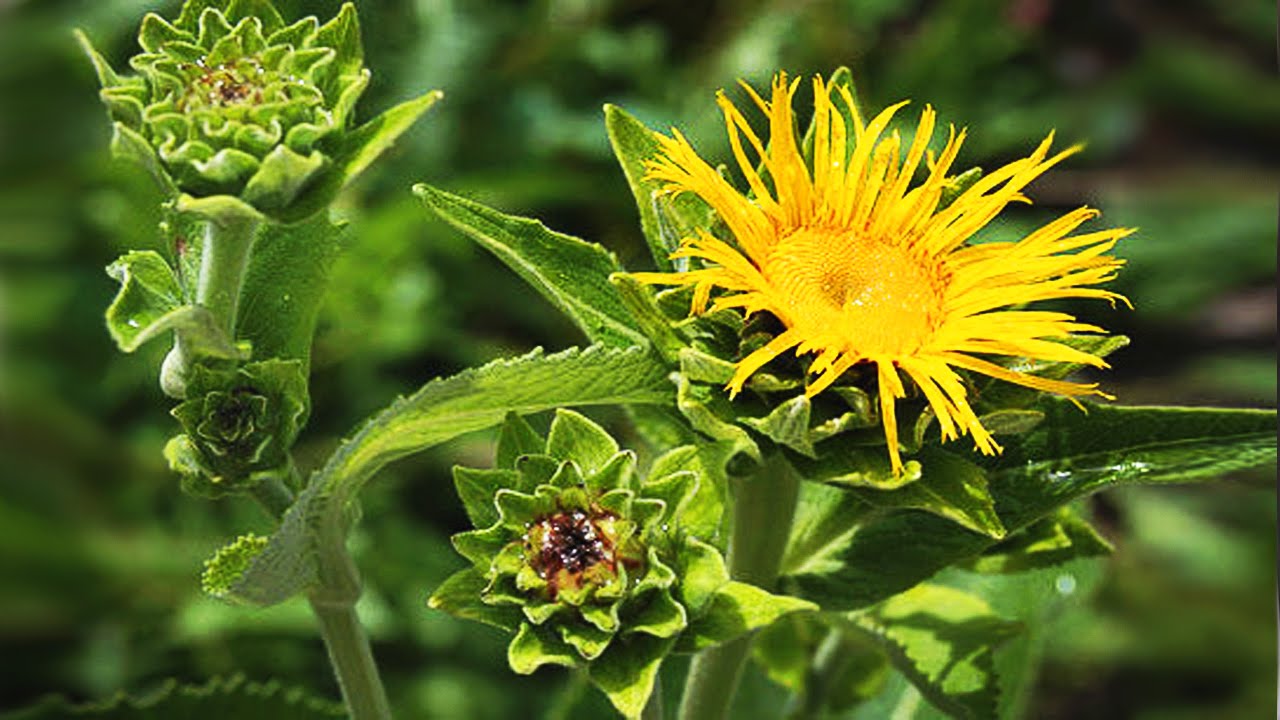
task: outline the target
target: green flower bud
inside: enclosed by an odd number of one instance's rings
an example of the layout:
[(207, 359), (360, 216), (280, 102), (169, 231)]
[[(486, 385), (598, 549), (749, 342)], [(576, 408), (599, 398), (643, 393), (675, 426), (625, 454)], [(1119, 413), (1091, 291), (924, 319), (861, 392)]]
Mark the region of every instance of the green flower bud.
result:
[(290, 473), (289, 450), (306, 417), (306, 386), (299, 361), (274, 359), (245, 365), (235, 370), (221, 370), (202, 365), (193, 367), (187, 386), (188, 399), (172, 410), (186, 432), (172, 439), (165, 449), (173, 469), (182, 474), (184, 488), (198, 495), (215, 496), (246, 490), (269, 475), (286, 480)]
[(584, 667), (621, 713), (632, 718), (644, 709), (662, 659), (673, 650), (690, 650), (725, 641), (808, 604), (728, 580), (720, 550), (689, 533), (680, 519), (718, 513), (713, 493), (699, 493), (700, 474), (668, 463), (642, 480), (636, 472), (634, 453), (622, 450), (604, 430), (577, 413), (559, 410), (545, 442), (515, 415), (508, 419), (498, 447), (499, 468), (491, 470), (455, 468), (455, 483), (471, 521), (480, 529), (454, 535), (454, 546), (473, 566), (449, 578), (431, 597), (430, 605), (460, 617), (479, 620), (516, 632), (508, 648), (509, 666), (524, 675), (546, 665)]
[(114, 124), (113, 150), (145, 164), (165, 187), (193, 198), (232, 196), (262, 213), (292, 221), (321, 208), (344, 181), (373, 159), (361, 156), (366, 151), (379, 152), (439, 95), (433, 92), (412, 108), (411, 117), (392, 128), (370, 122), (369, 132), (351, 131), (354, 106), (371, 79), (365, 67), (355, 6), (347, 2), (335, 18), (322, 25), (312, 16), (287, 25), (268, 0), (187, 0), (175, 22), (148, 13), (138, 35), (143, 52), (129, 60), (137, 75), (117, 75), (81, 34), (81, 41), (99, 73), (103, 101)]

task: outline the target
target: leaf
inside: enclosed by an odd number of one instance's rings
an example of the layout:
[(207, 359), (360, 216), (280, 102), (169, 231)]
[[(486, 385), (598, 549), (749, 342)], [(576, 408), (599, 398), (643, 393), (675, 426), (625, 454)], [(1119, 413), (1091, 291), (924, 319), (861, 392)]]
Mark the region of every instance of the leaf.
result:
[(294, 224), (264, 223), (254, 243), (241, 292), (236, 335), (250, 342), (256, 357), (276, 357), (296, 359), (303, 361), (304, 373), (308, 372), (312, 342), (319, 313), (334, 262), (343, 248), (341, 229), (321, 213), (303, 222)]
[(759, 628), (769, 625), (784, 615), (795, 612), (819, 609), (817, 605), (804, 599), (769, 592), (749, 583), (731, 580), (715, 591), (703, 612), (691, 621), (689, 627), (680, 639), (682, 648), (699, 650), (733, 640)]
[(752, 643), (753, 659), (765, 669), (770, 678), (793, 693), (787, 717), (827, 717), (836, 716), (879, 692), (890, 672), (889, 663), (877, 644), (864, 632), (852, 632), (838, 625), (828, 627), (827, 620), (818, 614), (794, 614), (783, 618), (759, 632)]
[(303, 191), (295, 201), (279, 215), (284, 222), (299, 222), (328, 207), (340, 190), (351, 182), (387, 150), (429, 109), (444, 96), (441, 91), (435, 90), (388, 109), (363, 125), (345, 134), (342, 146), (333, 155), (334, 167), (323, 175), (323, 179)]
[(726, 465), (736, 454), (734, 443), (727, 441), (682, 446), (669, 451), (655, 460), (650, 470), (647, 482), (675, 473), (685, 471), (694, 473), (698, 479), (696, 492), (675, 518), (676, 523), (687, 533), (697, 538), (713, 542), (718, 538), (725, 523), (725, 507), (728, 481)]
[(604, 429), (582, 415), (571, 410), (557, 409), (549, 431), (546, 447), (546, 454), (561, 460), (571, 460), (578, 464), (584, 476), (589, 476), (599, 471), (619, 452), (619, 445)]
[(927, 445), (918, 455), (923, 470), (919, 480), (893, 490), (881, 490), (858, 488), (851, 491), (861, 499), (874, 507), (922, 509), (954, 521), (967, 528), (1001, 539), (1006, 535), (1006, 531), (995, 511), (993, 501), (989, 493), (986, 474), (983, 469), (959, 456)]
[(1012, 573), (1055, 566), (1080, 558), (1109, 555), (1114, 547), (1071, 507), (1062, 507), (1048, 517), (1042, 518), (1008, 539), (993, 546), (970, 563), (969, 569), (984, 573)]
[(617, 291), (620, 298), (628, 310), (635, 325), (649, 340), (667, 363), (674, 366), (679, 363), (680, 353), (689, 349), (687, 339), (673, 327), (671, 322), (657, 305), (649, 289), (625, 273), (615, 273), (609, 277), (609, 281)]
[(201, 685), (180, 684), (175, 680), (167, 680), (159, 690), (140, 697), (129, 697), (122, 693), (108, 700), (75, 706), (63, 698), (51, 698), (25, 709), (0, 714), (2, 720), (64, 720), (70, 718), (87, 718), (97, 720), (166, 720), (177, 718), (194, 720), (230, 718), (241, 720), (311, 720), (346, 717), (346, 713), (339, 704), (313, 697), (300, 688), (285, 688), (275, 681), (263, 683), (246, 681), (242, 676), (237, 675), (226, 679), (215, 678)]
[(731, 416), (732, 411), (728, 406), (729, 402), (724, 393), (702, 384), (690, 382), (684, 373), (674, 374), (677, 386), (676, 407), (694, 429), (716, 441), (728, 442), (732, 447), (735, 455), (741, 453), (758, 462), (762, 459), (759, 447), (744, 428), (725, 420), (724, 416)]
[(340, 527), (349, 506), (367, 480), (387, 463), (459, 436), (499, 424), (509, 411), (531, 413), (566, 405), (669, 402), (670, 388), (664, 369), (645, 348), (607, 349), (597, 345), (584, 350), (572, 349), (546, 357), (538, 350), (520, 358), (502, 360), (446, 378), (431, 381), (411, 397), (400, 399), (366, 423), (336, 450), (322, 469), (313, 475), (305, 490), (286, 515), (265, 551), (254, 561), (236, 588), (237, 594), (264, 605), (279, 602), (306, 588), (315, 577), (309, 537), (317, 523)]
[[(1044, 398), (1037, 407), (1046, 418), (1034, 431), (1018, 437), (988, 467), (988, 491), (994, 501), (996, 514), (1008, 532), (1019, 530), (1076, 498), (1116, 485), (1203, 480), (1228, 472), (1273, 464), (1276, 457), (1276, 411), (1179, 408), (1111, 407), (1087, 404), (1087, 414), (1056, 398)], [(943, 518), (919, 511), (897, 510), (864, 522), (840, 552), (839, 563), (825, 562), (820, 572), (805, 571), (786, 575), (779, 585), (786, 593), (818, 601), (826, 609), (857, 609), (904, 591), (947, 566), (978, 554), (995, 543), (993, 538), (963, 528)]]
[(550, 230), (538, 221), (504, 214), (469, 200), (419, 183), (413, 190), (439, 217), (474, 239), (529, 283), (580, 327), (591, 341), (614, 347), (624, 347), (648, 342), (608, 279), (609, 275), (622, 270), (613, 255), (600, 246)]
[(639, 718), (652, 694), (661, 663), (674, 644), (674, 640), (641, 634), (634, 634), (615, 639), (606, 653), (590, 665), (590, 676), (593, 683), (606, 694), (613, 705), (625, 718)]
[(780, 403), (764, 418), (742, 418), (742, 422), (778, 443), (786, 446), (807, 457), (814, 458), (816, 454), (810, 436), (810, 419), (811, 405), (808, 397), (803, 394), (787, 401)]
[(793, 525), (780, 568), (780, 574), (822, 574), (838, 571), (841, 566), (841, 554), (852, 539), (860, 521), (866, 516), (869, 506), (852, 493), (846, 490), (817, 483), (807, 482), (800, 485)]
[(488, 581), (480, 571), (474, 568), (468, 568), (452, 574), (433, 592), (428, 601), (429, 607), (445, 612), (455, 617), (477, 621), (500, 628), (508, 632), (514, 632), (523, 619), (523, 615), (518, 607), (488, 605), (481, 600), (482, 591), (487, 587)]
[(526, 455), (543, 454), (546, 448), (546, 442), (518, 413), (508, 413), (501, 427), (495, 453), (495, 467), (505, 469), (514, 469), (519, 458)]
[(634, 117), (617, 106), (606, 104), (604, 108), (606, 128), (615, 155), (623, 171), (636, 202), (640, 217), (640, 224), (656, 266), (662, 271), (670, 271), (676, 268), (669, 256), (683, 238), (694, 236), (697, 230), (710, 228), (713, 222), (713, 213), (707, 204), (690, 192), (675, 196), (663, 193), (661, 183), (646, 179), (646, 162), (657, 158), (659, 151), (657, 136)]
[(486, 528), (498, 521), (499, 516), (493, 500), (499, 488), (517, 488), (520, 480), (519, 473), (509, 469), (479, 469), (460, 466), (454, 466), (453, 471), (456, 491), (472, 526), (476, 528)]
[(999, 617), (981, 597), (941, 585), (923, 584), (887, 600), (874, 608), (851, 616), (853, 624), (880, 641), (894, 666), (908, 678), (933, 705), (955, 717), (980, 719), (996, 717), (999, 692), (993, 652), (996, 646), (1019, 632), (1021, 624)]
[(202, 307), (186, 304), (176, 275), (167, 262), (155, 251), (132, 251), (122, 256), (106, 268), (107, 274), (121, 283), (120, 291), (106, 312), (107, 328), (120, 349), (131, 353), (144, 343), (169, 331), (180, 332), (188, 352), (219, 358), (241, 359), (246, 355), (228, 339), (209, 311)]

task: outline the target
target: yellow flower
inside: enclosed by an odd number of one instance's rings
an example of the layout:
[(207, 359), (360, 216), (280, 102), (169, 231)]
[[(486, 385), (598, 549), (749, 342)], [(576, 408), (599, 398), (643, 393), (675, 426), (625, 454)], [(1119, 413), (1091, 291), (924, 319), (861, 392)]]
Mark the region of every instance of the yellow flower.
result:
[[(680, 132), (659, 137), (661, 153), (648, 167), (649, 178), (664, 182), (668, 193), (692, 192), (710, 204), (733, 234), (733, 244), (702, 230), (684, 241), (672, 258), (699, 258), (706, 266), (684, 272), (635, 274), (642, 283), (695, 286), (693, 312), (704, 312), (714, 287), (723, 290), (711, 306), (775, 315), (787, 329), (740, 361), (727, 388), (735, 395), (753, 373), (786, 350), (817, 354), (808, 371), (817, 375), (805, 392), (812, 398), (858, 362), (876, 364), (881, 414), (894, 473), (902, 473), (894, 401), (906, 395), (899, 369), (916, 384), (935, 413), (944, 441), (968, 433), (985, 455), (1001, 450), (972, 409), (958, 368), (1064, 396), (1104, 395), (1096, 386), (1035, 377), (976, 356), (991, 355), (1107, 366), (1102, 359), (1055, 341), (1079, 332), (1105, 332), (1066, 313), (1008, 308), (1053, 298), (1088, 297), (1128, 301), (1114, 292), (1091, 287), (1109, 281), (1123, 261), (1106, 254), (1132, 230), (1111, 229), (1070, 236), (1070, 232), (1099, 213), (1086, 206), (1066, 214), (1016, 242), (966, 243), (1011, 201), (1030, 202), (1020, 191), (1079, 146), (1049, 156), (1052, 133), (1030, 155), (988, 173), (940, 210), (939, 201), (965, 135), (953, 128), (938, 158), (926, 152), (935, 126), (935, 111), (926, 106), (904, 159), (898, 134), (884, 135), (891, 118), (906, 102), (891, 106), (865, 124), (848, 90), (814, 78), (813, 163), (810, 169), (797, 145), (791, 103), (798, 84), (781, 73), (774, 80), (770, 102), (743, 84), (770, 123), (768, 149), (723, 92), (718, 95), (733, 153), (752, 193), (745, 197), (697, 154)], [(849, 127), (830, 93), (836, 88), (854, 127)], [(922, 183), (911, 182), (923, 160), (927, 165)], [(758, 173), (743, 138), (764, 167)]]

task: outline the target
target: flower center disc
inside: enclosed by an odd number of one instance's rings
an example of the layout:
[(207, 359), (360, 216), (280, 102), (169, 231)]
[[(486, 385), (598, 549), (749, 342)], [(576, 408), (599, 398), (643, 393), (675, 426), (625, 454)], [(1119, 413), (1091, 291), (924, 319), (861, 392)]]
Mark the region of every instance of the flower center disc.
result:
[(799, 229), (780, 241), (762, 269), (766, 278), (780, 293), (791, 315), (789, 323), (810, 338), (832, 338), (818, 344), (822, 347), (834, 346), (863, 355), (910, 353), (919, 348), (934, 332), (941, 314), (940, 272), (907, 248), (863, 237), (846, 230)]
[(617, 561), (612, 534), (597, 521), (606, 522), (610, 516), (594, 517), (580, 510), (559, 511), (538, 521), (531, 527), (528, 536), (529, 548), (532, 552), (531, 565), (546, 582), (553, 600), (563, 583), (579, 588), (585, 580), (600, 579), (599, 574), (590, 571), (598, 567), (609, 573), (616, 573)]

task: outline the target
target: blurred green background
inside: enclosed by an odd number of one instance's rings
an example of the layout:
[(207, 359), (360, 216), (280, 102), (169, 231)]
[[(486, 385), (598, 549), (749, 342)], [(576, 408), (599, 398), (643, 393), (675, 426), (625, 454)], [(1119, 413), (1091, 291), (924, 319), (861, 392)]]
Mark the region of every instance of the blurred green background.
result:
[[(1280, 85), (1275, 72), (1275, 5), (1267, 0), (722, 0), (715, 2), (616, 0), (384, 0), (358, 3), (373, 84), (362, 102), (362, 117), (428, 89), (443, 88), (446, 98), (343, 198), (337, 211), (352, 224), (316, 339), (313, 419), (298, 448), (303, 466), (312, 468), (363, 416), (433, 377), (539, 345), (557, 349), (582, 342), (573, 327), (482, 250), (427, 216), (408, 189), (423, 180), (608, 246), (632, 270), (648, 263), (630, 195), (609, 151), (600, 106), (618, 103), (657, 129), (679, 124), (708, 158), (729, 158), (713, 92), (742, 78), (761, 88), (778, 67), (803, 76), (849, 65), (868, 109), (909, 97), (971, 131), (959, 164), (991, 167), (1024, 154), (1053, 127), (1063, 143), (1088, 139), (1089, 149), (1032, 186), (1036, 207), (1013, 213), (988, 232), (1013, 234), (1086, 201), (1104, 210), (1103, 223), (1141, 228), (1118, 252), (1130, 261), (1117, 285), (1136, 310), (1081, 305), (1080, 315), (1134, 339), (1103, 379), (1122, 402), (1275, 407), (1277, 162), (1280, 158)], [(264, 610), (229, 607), (199, 594), (200, 562), (237, 532), (269, 530), (268, 519), (248, 501), (205, 502), (181, 495), (159, 452), (175, 426), (155, 380), (163, 343), (128, 357), (115, 351), (100, 319), (116, 288), (102, 270), (120, 251), (157, 245), (156, 192), (140, 172), (109, 161), (107, 124), (91, 68), (72, 42), (71, 27), (82, 27), (118, 68), (137, 49), (132, 37), (144, 11), (175, 15), (178, 3), (137, 0), (0, 0), (0, 690), (0, 712), (56, 691), (81, 700), (239, 671), (336, 698), (337, 691), (305, 603)], [(1038, 718), (1257, 718), (1271, 715), (1276, 690), (1275, 477), (1268, 471), (1200, 487), (1129, 490), (1093, 500), (1090, 507), (1117, 548), (1091, 593), (1077, 593), (1048, 636), (1048, 662), (1027, 715)], [(446, 538), (465, 524), (447, 472), (452, 464), (488, 465), (490, 436), (480, 435), (393, 466), (373, 484), (353, 546), (369, 586), (362, 606), (392, 698), (406, 718), (605, 717), (603, 700), (562, 673), (510, 674), (500, 633), (425, 609), (428, 592), (461, 563)], [(753, 673), (736, 717), (776, 717), (782, 693)], [(284, 16), (333, 15), (338, 2), (283, 0)], [(625, 433), (619, 413), (595, 413)]]

